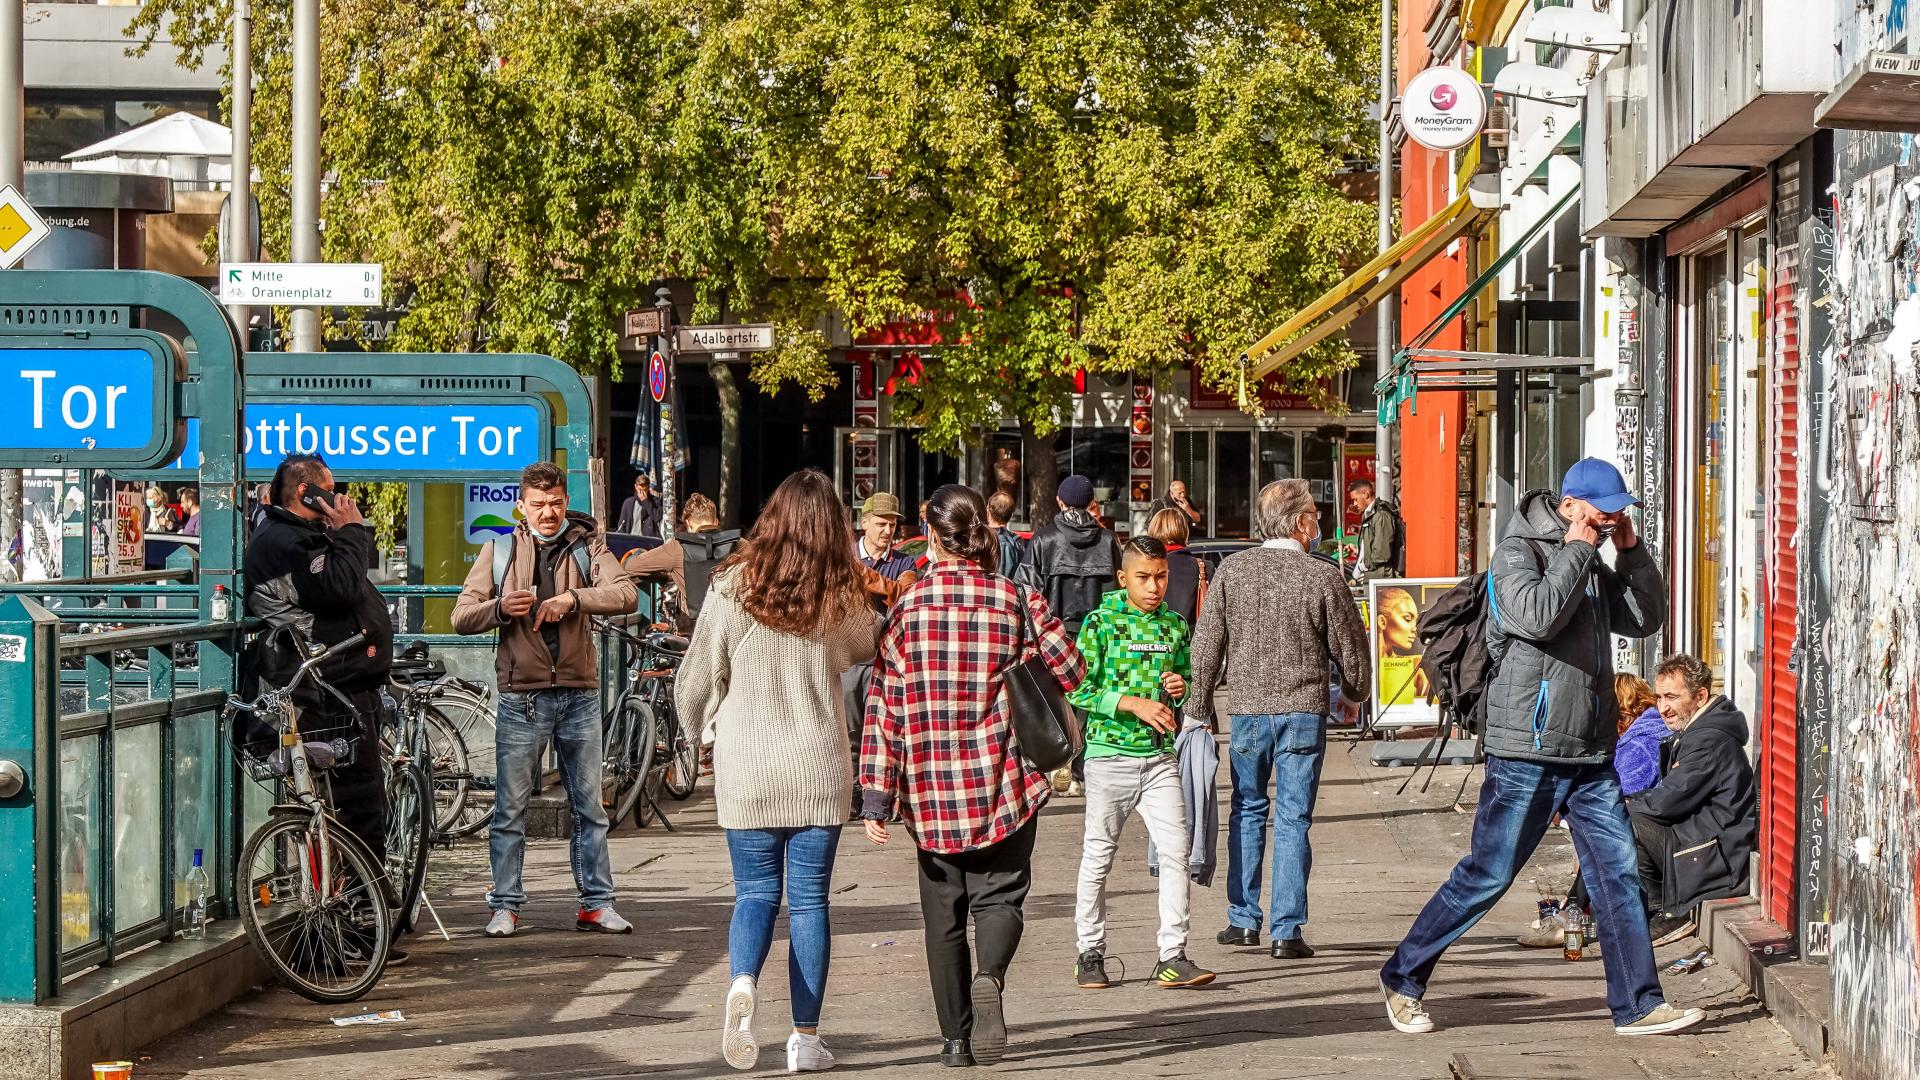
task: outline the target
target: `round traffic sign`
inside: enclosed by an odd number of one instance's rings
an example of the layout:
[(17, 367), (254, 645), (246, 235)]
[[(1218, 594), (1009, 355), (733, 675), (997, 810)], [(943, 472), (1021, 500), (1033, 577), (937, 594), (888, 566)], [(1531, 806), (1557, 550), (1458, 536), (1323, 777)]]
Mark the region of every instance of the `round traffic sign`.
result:
[(648, 375), (648, 385), (653, 400), (657, 403), (663, 402), (667, 392), (667, 372), (665, 359), (660, 351), (653, 351), (650, 357)]

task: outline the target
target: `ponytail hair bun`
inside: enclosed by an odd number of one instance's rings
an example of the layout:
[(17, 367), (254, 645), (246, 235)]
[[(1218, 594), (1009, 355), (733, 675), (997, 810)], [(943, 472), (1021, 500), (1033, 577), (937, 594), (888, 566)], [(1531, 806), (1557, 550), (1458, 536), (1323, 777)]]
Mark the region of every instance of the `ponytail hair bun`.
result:
[(990, 571), (997, 569), (999, 543), (987, 522), (985, 503), (979, 494), (970, 488), (955, 483), (939, 487), (928, 499), (926, 514), (928, 526), (938, 538), (942, 547), (952, 554), (978, 564)]

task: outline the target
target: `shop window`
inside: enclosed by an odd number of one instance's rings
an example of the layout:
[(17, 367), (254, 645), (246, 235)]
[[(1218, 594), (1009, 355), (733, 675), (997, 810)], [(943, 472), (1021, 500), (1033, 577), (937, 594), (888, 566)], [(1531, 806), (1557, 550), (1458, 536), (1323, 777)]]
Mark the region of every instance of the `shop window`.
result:
[(1257, 485), (1262, 486), (1273, 481), (1298, 477), (1298, 433), (1293, 431), (1262, 430), (1259, 434), (1259, 457), (1257, 473)]
[(1127, 485), (1130, 463), (1130, 436), (1125, 428), (1072, 427), (1061, 431), (1055, 447), (1056, 464), (1060, 476), (1076, 473), (1087, 476), (1093, 483), (1096, 498), (1107, 517), (1126, 520)]
[(177, 112), (187, 112), (205, 119), (212, 119), (213, 106), (211, 101), (202, 99), (160, 99), (156, 100), (119, 100), (114, 103), (115, 132), (125, 131)]
[(59, 161), (66, 154), (104, 139), (109, 135), (107, 109), (105, 102), (59, 101), (30, 102), (25, 109), (25, 160), (48, 162)]

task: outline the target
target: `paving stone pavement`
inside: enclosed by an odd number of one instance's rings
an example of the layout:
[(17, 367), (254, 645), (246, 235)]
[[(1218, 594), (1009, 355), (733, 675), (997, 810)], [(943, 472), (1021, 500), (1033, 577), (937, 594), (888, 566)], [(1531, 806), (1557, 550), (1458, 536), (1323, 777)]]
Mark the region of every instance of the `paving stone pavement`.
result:
[[(1522, 1078), (1825, 1078), (1722, 966), (1665, 981), (1671, 1001), (1708, 1008), (1709, 1021), (1685, 1036), (1628, 1040), (1611, 1033), (1600, 963), (1515, 947), (1511, 937), (1532, 914), (1533, 892), (1525, 879), (1443, 959), (1427, 1002), (1441, 1030), (1426, 1036), (1397, 1035), (1386, 1023), (1374, 973), (1465, 847), (1472, 817), (1451, 807), (1467, 769), (1440, 769), (1427, 792), (1395, 793), (1405, 775), (1368, 766), (1367, 745), (1332, 741), (1318, 807), (1308, 938), (1320, 955), (1288, 964), (1213, 943), (1225, 920), (1224, 880), (1195, 891), (1192, 957), (1221, 973), (1215, 985), (1194, 991), (1159, 991), (1143, 982), (1154, 958), (1154, 884), (1145, 871), (1145, 833), (1133, 822), (1111, 889), (1110, 950), (1130, 963), (1126, 984), (1100, 993), (1074, 988), (1072, 912), (1082, 809), (1078, 800), (1056, 799), (1041, 824), (1026, 934), (1008, 986), (1009, 1055), (989, 1072), (1052, 1077), (1369, 1077), (1446, 1080), (1460, 1065), (1471, 1075)], [(717, 1054), (731, 890), (725, 847), (707, 800), (668, 805), (679, 831), (618, 829), (611, 844), (621, 909), (638, 928), (626, 938), (577, 933), (565, 844), (535, 841), (526, 872), (530, 902), (519, 936), (499, 942), (484, 939), (485, 845), (437, 853), (431, 896), (454, 939), (412, 938), (412, 960), (355, 1007), (319, 1006), (270, 986), (141, 1054), (139, 1077), (407, 1080), (438, 1078), (582, 1080), (707, 1078), (731, 1074)], [(903, 834), (879, 849), (850, 827), (843, 836), (835, 877), (833, 971), (821, 1030), (846, 1072), (905, 1077), (944, 1075), (923, 960), (913, 858)], [(783, 924), (764, 975), (758, 1022), (761, 1073), (782, 1072), (788, 1023)], [(1571, 870), (1571, 847), (1556, 830), (1527, 873), (1544, 883)], [(329, 1018), (378, 1009), (404, 1010), (402, 1025), (337, 1028)], [(1663, 963), (1698, 946), (1690, 941), (1659, 951)], [(1464, 794), (1470, 807), (1480, 774), (1473, 772)]]

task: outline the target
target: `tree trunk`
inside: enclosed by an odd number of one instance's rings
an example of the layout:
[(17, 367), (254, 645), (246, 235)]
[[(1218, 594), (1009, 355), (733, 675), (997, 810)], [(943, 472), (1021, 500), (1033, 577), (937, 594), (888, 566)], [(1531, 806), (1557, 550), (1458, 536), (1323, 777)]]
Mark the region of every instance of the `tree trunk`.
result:
[(1053, 520), (1058, 508), (1056, 494), (1059, 480), (1054, 452), (1057, 439), (1057, 431), (1044, 437), (1036, 434), (1031, 420), (1022, 417), (1020, 425), (1023, 465), (1027, 481), (1029, 505), (1029, 520), (1036, 530)]
[(719, 486), (715, 496), (718, 515), (723, 528), (736, 528), (739, 524), (738, 478), (740, 459), (740, 430), (741, 396), (729, 363), (724, 361), (712, 361), (708, 367), (716, 389), (721, 420)]

